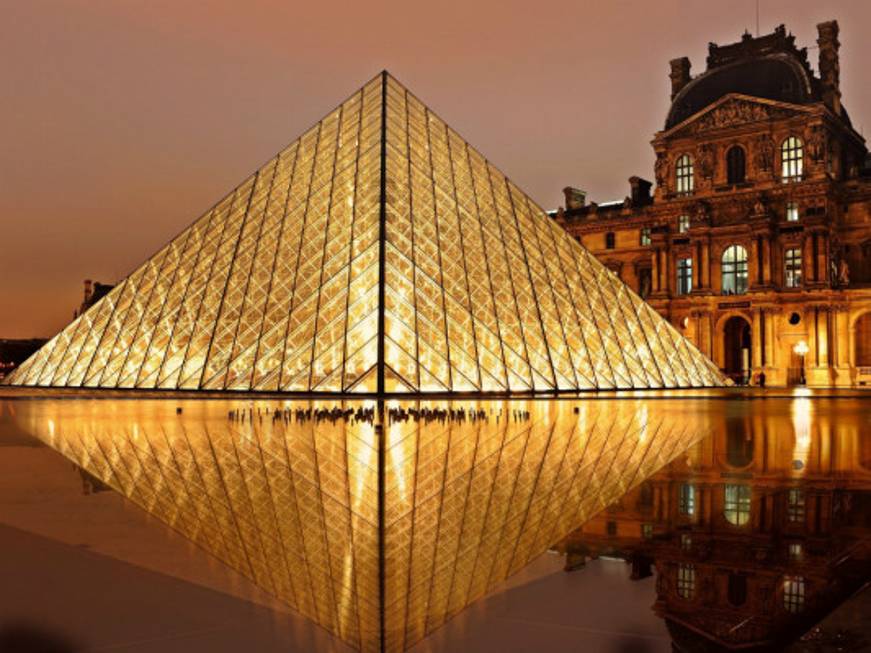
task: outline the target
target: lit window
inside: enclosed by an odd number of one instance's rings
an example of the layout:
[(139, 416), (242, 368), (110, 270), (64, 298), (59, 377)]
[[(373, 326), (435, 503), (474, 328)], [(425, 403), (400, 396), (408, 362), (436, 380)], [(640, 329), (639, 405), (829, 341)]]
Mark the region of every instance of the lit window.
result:
[(803, 174), (803, 147), (802, 142), (798, 137), (791, 136), (783, 142), (781, 149), (782, 179), (785, 182), (800, 180)]
[(724, 515), (727, 521), (734, 525), (744, 525), (748, 523), (750, 518), (751, 498), (751, 490), (749, 486), (743, 485), (725, 485)]
[(687, 214), (683, 214), (679, 216), (678, 223), (678, 229), (679, 233), (685, 233), (689, 231), (690, 227), (690, 216)]
[(745, 159), (745, 151), (739, 146), (733, 146), (727, 152), (726, 158), (727, 168), (727, 178), (728, 184), (736, 184), (743, 183), (745, 179), (746, 164)]
[(688, 551), (692, 549), (692, 539), (691, 535), (687, 533), (682, 533), (680, 539), (681, 550)]
[(805, 600), (805, 581), (803, 577), (799, 576), (784, 576), (783, 600), (784, 608), (789, 612), (795, 614), (801, 612), (804, 606)]
[(677, 159), (675, 172), (676, 174), (676, 192), (683, 195), (690, 194), (694, 191), (694, 175), (692, 158), (688, 155), (684, 154)]
[(802, 278), (802, 260), (801, 249), (797, 248), (792, 248), (785, 251), (784, 259), (785, 273), (785, 286), (788, 288), (796, 288), (801, 286)]
[(692, 599), (695, 592), (695, 569), (693, 565), (682, 563), (678, 565), (677, 582), (677, 593), (681, 598)]
[(653, 534), (653, 525), (649, 523), (642, 523), (641, 528), (641, 534), (642, 538), (647, 539), (652, 538)]
[(614, 232), (607, 232), (605, 236), (605, 245), (606, 249), (615, 249), (615, 236)]
[(731, 245), (723, 252), (722, 259), (722, 290), (723, 294), (742, 294), (746, 292), (748, 280), (748, 261), (747, 252), (745, 248), (739, 245)]
[(679, 489), (679, 510), (681, 514), (688, 515), (695, 515), (695, 489), (692, 484), (682, 483)]
[(790, 488), (788, 492), (787, 501), (787, 513), (788, 521), (795, 523), (804, 521), (805, 513), (805, 498), (802, 490), (798, 488)]
[(786, 208), (786, 217), (787, 221), (799, 221), (799, 207), (797, 202), (788, 202)]
[(788, 555), (791, 560), (801, 560), (803, 553), (803, 549), (801, 543), (790, 543), (788, 546)]
[(651, 231), (649, 227), (643, 227), (640, 232), (640, 246), (649, 246), (651, 243)]
[(692, 258), (679, 258), (677, 261), (677, 295), (684, 295), (689, 294), (692, 290)]

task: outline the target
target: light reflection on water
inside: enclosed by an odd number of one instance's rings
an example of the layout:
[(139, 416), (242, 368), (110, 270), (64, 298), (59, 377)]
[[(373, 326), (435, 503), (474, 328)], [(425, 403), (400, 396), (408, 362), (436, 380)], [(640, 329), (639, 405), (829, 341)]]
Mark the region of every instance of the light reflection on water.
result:
[[(6, 401), (2, 419), (15, 422), (308, 617), (360, 649), (376, 651), (383, 631), (386, 650), (402, 650), (418, 641), (557, 542), (573, 564), (603, 554), (629, 559), (637, 576), (657, 573), (657, 609), (678, 639), (689, 631), (743, 644), (791, 625), (820, 607), (817, 590), (827, 586), (832, 561), (844, 552), (831, 541), (867, 542), (871, 470), (871, 424), (865, 401), (798, 398), (742, 401), (717, 398), (635, 397), (623, 400), (561, 400), (388, 402), (385, 407), (407, 411), (402, 419), (321, 418), (301, 417), (297, 410), (377, 408), (373, 401), (74, 400)], [(462, 409), (466, 419), (414, 419), (409, 409)], [(680, 495), (686, 485), (693, 486), (693, 511), (685, 514)], [(801, 610), (790, 610), (800, 588), (805, 593)], [(379, 437), (383, 434), (383, 470), (379, 476)], [(797, 559), (785, 544), (803, 544)], [(755, 615), (763, 609), (774, 615), (770, 621)]]

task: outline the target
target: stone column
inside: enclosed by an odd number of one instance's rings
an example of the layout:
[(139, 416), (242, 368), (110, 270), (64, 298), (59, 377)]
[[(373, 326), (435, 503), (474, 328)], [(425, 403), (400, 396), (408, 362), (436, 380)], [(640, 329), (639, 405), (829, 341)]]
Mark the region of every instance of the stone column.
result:
[(761, 311), (758, 309), (754, 309), (752, 314), (751, 337), (751, 374), (757, 373), (761, 367), (761, 348), (762, 344), (761, 333)]
[(763, 283), (767, 285), (772, 283), (771, 247), (771, 243), (769, 237), (763, 237), (762, 244), (763, 242), (763, 258), (762, 262), (763, 266)]

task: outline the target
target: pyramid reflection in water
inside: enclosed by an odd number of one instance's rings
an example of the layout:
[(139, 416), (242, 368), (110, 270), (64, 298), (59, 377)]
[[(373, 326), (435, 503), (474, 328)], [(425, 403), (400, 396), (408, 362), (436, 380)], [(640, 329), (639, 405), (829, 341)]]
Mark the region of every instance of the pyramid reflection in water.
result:
[[(176, 402), (67, 399), (9, 402), (21, 426), (167, 524), (349, 644), (366, 651), (402, 651), (418, 641), (678, 455), (709, 430), (704, 411), (685, 411), (685, 400), (487, 401), (471, 403), (486, 416), (475, 421), (401, 421), (377, 428), (370, 422), (340, 419), (334, 422), (294, 419), (293, 411), (319, 405), (311, 402), (259, 403), (251, 420), (228, 419), (228, 413), (242, 404), (212, 401), (185, 401), (182, 415), (175, 414)], [(346, 402), (343, 407), (375, 406), (375, 402)], [(530, 411), (529, 419), (514, 419), (513, 410)], [(403, 401), (404, 408), (432, 405)]]
[(252, 175), (70, 325), (12, 374), (9, 383), (28, 386), (316, 392), (500, 392), (712, 386), (724, 383), (717, 369), (671, 326), (547, 216), (526, 195), (387, 73), (382, 73)]

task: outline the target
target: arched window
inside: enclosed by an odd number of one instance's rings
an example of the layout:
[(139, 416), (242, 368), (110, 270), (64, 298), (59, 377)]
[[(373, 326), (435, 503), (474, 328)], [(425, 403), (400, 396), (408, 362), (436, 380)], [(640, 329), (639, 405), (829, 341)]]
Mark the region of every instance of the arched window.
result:
[(727, 179), (729, 184), (739, 184), (745, 181), (746, 166), (745, 153), (742, 147), (735, 145), (728, 150), (726, 155), (727, 173)]
[(679, 157), (676, 162), (675, 172), (676, 178), (676, 193), (685, 195), (693, 193), (694, 187), (694, 176), (692, 159), (689, 155), (685, 154)]
[(748, 258), (746, 249), (739, 245), (732, 245), (727, 247), (722, 256), (722, 294), (742, 294), (746, 292), (748, 280)]
[(794, 136), (790, 136), (782, 143), (781, 148), (782, 180), (786, 182), (800, 180), (803, 174), (803, 145), (801, 140)]

